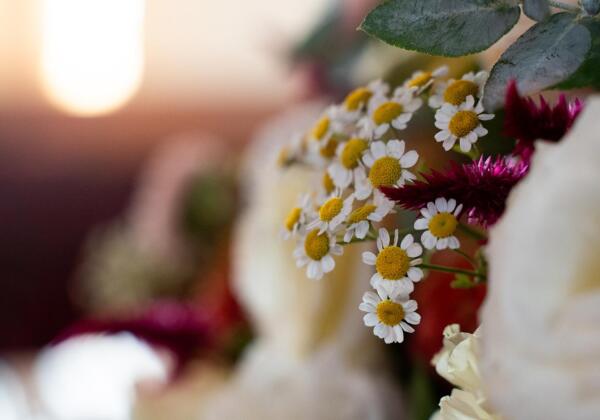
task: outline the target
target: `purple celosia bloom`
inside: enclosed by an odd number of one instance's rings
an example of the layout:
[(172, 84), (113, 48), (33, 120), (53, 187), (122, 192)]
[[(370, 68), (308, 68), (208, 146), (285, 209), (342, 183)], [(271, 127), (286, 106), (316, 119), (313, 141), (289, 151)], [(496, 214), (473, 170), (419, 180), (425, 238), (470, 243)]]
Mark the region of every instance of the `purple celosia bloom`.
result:
[(507, 136), (517, 139), (517, 144), (514, 153), (522, 156), (525, 160), (529, 159), (534, 150), (534, 141), (540, 139), (557, 143), (568, 131), (571, 127), (583, 108), (582, 102), (576, 99), (572, 102), (567, 101), (565, 95), (561, 94), (556, 105), (552, 108), (541, 95), (539, 107), (532, 98), (520, 97), (515, 80), (508, 85), (505, 102), (505, 111), (503, 133)]
[(465, 164), (451, 163), (451, 167), (445, 172), (433, 171), (429, 174), (422, 174), (424, 181), (418, 181), (399, 187), (381, 187), (381, 191), (390, 199), (396, 202), (406, 209), (418, 211), (439, 197), (454, 198), (459, 204), (463, 204), (469, 223), (476, 223), (486, 226), (494, 224), (503, 213), (508, 195), (511, 190), (523, 177), (527, 173), (529, 165), (524, 161), (512, 161), (503, 157), (491, 158), (482, 158), (476, 161)]

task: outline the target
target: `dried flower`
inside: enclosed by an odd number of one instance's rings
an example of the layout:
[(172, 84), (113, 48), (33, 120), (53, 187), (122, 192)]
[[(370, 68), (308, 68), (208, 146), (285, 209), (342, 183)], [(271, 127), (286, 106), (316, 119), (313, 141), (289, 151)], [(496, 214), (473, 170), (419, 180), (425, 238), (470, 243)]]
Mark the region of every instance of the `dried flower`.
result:
[(529, 166), (527, 162), (520, 161), (516, 163), (501, 157), (495, 158), (481, 158), (474, 162), (466, 164), (451, 163), (451, 168), (444, 172), (433, 171), (429, 174), (422, 174), (424, 181), (417, 181), (399, 188), (389, 187), (380, 187), (381, 191), (390, 199), (395, 201), (406, 209), (418, 211), (436, 198), (445, 196), (452, 197), (458, 202), (462, 203), (470, 223), (478, 223), (485, 226), (494, 224), (503, 213), (505, 206), (505, 202), (510, 191), (527, 172)]

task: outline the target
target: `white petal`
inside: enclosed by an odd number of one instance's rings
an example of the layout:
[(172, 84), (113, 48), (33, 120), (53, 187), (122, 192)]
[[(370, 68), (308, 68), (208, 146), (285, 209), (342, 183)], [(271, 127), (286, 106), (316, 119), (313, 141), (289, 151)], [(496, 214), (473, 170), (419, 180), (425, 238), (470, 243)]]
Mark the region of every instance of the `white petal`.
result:
[(428, 226), (429, 220), (425, 218), (419, 218), (421, 219), (417, 219), (414, 224), (414, 229), (419, 230), (423, 230), (428, 229)]
[(403, 342), (404, 338), (404, 334), (402, 329), (400, 325), (398, 325), (394, 327), (395, 339), (396, 342), (401, 343)]
[(374, 159), (378, 159), (382, 157), (386, 156), (386, 147), (384, 142), (380, 141), (376, 141), (371, 144), (371, 152), (374, 158)]
[(374, 327), (376, 324), (377, 326), (378, 320), (377, 315), (374, 313), (369, 313), (365, 315), (364, 314), (363, 320), (364, 324), (369, 327)]
[(414, 239), (412, 235), (411, 234), (407, 234), (402, 240), (400, 246), (401, 249), (406, 250), (414, 243)]
[(449, 240), (448, 247), (451, 249), (456, 249), (460, 248), (460, 244), (459, 239), (454, 236), (452, 236), (448, 238)]
[(420, 244), (416, 243), (412, 243), (406, 250), (407, 254), (410, 258), (414, 258), (420, 256), (422, 253), (422, 248)]
[(373, 304), (369, 302), (364, 302), (364, 301), (359, 304), (359, 310), (365, 312), (375, 312), (376, 310), (376, 304)]
[(409, 168), (415, 165), (418, 160), (419, 156), (417, 152), (413, 150), (411, 150), (404, 154), (400, 160), (400, 165), (401, 163), (402, 168)]
[(364, 302), (369, 303), (375, 306), (381, 301), (379, 297), (375, 292), (369, 291), (367, 293), (366, 291), (362, 298)]
[(391, 140), (386, 144), (388, 154), (391, 156), (399, 159), (404, 153), (405, 147), (405, 142), (403, 141), (395, 140)]
[(328, 273), (332, 271), (335, 267), (335, 262), (332, 256), (330, 255), (325, 255), (321, 260), (321, 266), (322, 270), (324, 273)]
[(487, 121), (492, 119), (494, 118), (494, 114), (480, 114), (478, 117), (479, 119), (483, 121)]
[(427, 204), (427, 208), (429, 212), (432, 216), (438, 213), (437, 207), (435, 206), (434, 202), (428, 202)]
[(415, 312), (410, 312), (405, 315), (405, 320), (411, 324), (416, 325), (417, 325), (420, 323), (421, 319), (421, 315)]
[(448, 246), (448, 242), (449, 242), (448, 238), (440, 238), (437, 240), (436, 249), (438, 250), (442, 250), (447, 248)]
[(362, 159), (364, 164), (368, 167), (372, 167), (374, 163), (375, 160), (371, 153), (367, 152), (368, 153), (365, 153)]
[(451, 135), (452, 134), (448, 131), (444, 130), (440, 131), (434, 136), (434, 137), (437, 142), (442, 142), (448, 139)]
[(462, 151), (466, 153), (470, 151), (472, 146), (471, 147), (472, 144), (468, 139), (467, 137), (463, 137), (461, 138), (460, 139), (460, 148)]
[(447, 202), (445, 198), (441, 197), (440, 197), (435, 200), (435, 205), (438, 211), (441, 212), (446, 212), (447, 210)]
[(449, 137), (449, 138), (444, 141), (442, 145), (445, 151), (448, 151), (452, 149), (453, 148), (456, 141), (456, 137), (452, 136)]
[(435, 247), (437, 240), (428, 230), (422, 234), (421, 238), (421, 242), (425, 248), (430, 250), (435, 248)]
[(308, 265), (306, 273), (308, 278), (317, 280), (321, 278), (322, 278), (323, 274), (321, 268), (320, 262), (314, 261), (310, 261)]
[(366, 221), (362, 221), (358, 223), (358, 225), (355, 230), (355, 234), (358, 239), (364, 239), (368, 232), (370, 224)]
[(384, 228), (380, 228), (379, 231), (379, 235), (378, 235), (381, 240), (383, 248), (388, 247), (390, 243), (390, 239), (389, 232)]
[(488, 130), (481, 125), (478, 125), (474, 130), (477, 136), (482, 137), (488, 134)]
[(414, 332), (414, 328), (413, 328), (405, 322), (401, 322), (400, 326), (402, 329), (403, 330), (409, 333), (413, 333)]
[(420, 268), (416, 267), (412, 267), (408, 269), (407, 275), (411, 281), (415, 282), (419, 282), (423, 277), (423, 272)]
[(368, 265), (375, 265), (376, 257), (377, 256), (373, 253), (368, 251), (367, 252), (363, 252), (362, 257), (364, 263)]
[(453, 212), (456, 207), (456, 203), (457, 204), (455, 199), (449, 199), (448, 201), (447, 210), (449, 213)]

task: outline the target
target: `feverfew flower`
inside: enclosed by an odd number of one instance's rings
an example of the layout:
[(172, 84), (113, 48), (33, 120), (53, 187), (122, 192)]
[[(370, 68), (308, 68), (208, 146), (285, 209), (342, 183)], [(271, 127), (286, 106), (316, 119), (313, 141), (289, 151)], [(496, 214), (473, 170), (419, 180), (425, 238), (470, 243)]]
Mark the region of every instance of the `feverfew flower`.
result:
[(448, 248), (453, 249), (457, 249), (461, 246), (458, 239), (454, 234), (458, 225), (458, 217), (463, 207), (461, 203), (458, 207), (455, 199), (436, 198), (435, 202), (428, 202), (426, 208), (421, 209), (422, 218), (416, 220), (414, 226), (415, 230), (425, 230), (421, 237), (421, 241), (424, 247), (428, 249), (436, 249), (440, 250)]
[(331, 107), (327, 108), (320, 118), (317, 120), (309, 132), (308, 139), (314, 141), (321, 143), (326, 143), (333, 135), (336, 131), (340, 129), (340, 121), (335, 118), (335, 107)]
[(400, 343), (404, 341), (404, 332), (411, 333), (415, 330), (408, 324), (418, 325), (421, 319), (420, 315), (416, 312), (417, 306), (417, 302), (413, 300), (409, 300), (403, 295), (389, 294), (382, 289), (377, 289), (377, 293), (371, 291), (367, 292), (363, 295), (363, 300), (359, 307), (360, 310), (367, 313), (363, 318), (365, 325), (369, 327), (374, 327), (373, 334), (384, 340), (387, 345), (394, 342)]
[(435, 113), (435, 126), (441, 130), (435, 136), (436, 142), (442, 142), (444, 150), (448, 151), (453, 148), (458, 139), (460, 148), (464, 152), (469, 152), (473, 144), (477, 142), (478, 138), (485, 136), (489, 132), (481, 125), (480, 121), (487, 121), (493, 119), (494, 115), (483, 113), (483, 106), (480, 101), (475, 107), (475, 101), (473, 96), (469, 95), (464, 103), (458, 106), (449, 104), (445, 104)]
[(447, 103), (451, 105), (458, 106), (465, 102), (468, 96), (472, 96), (475, 98), (481, 98), (483, 94), (483, 88), (488, 77), (488, 73), (484, 71), (477, 72), (479, 73), (470, 72), (464, 75), (458, 80), (451, 79), (447, 81), (439, 81), (433, 85), (433, 92), (428, 101), (429, 106), (433, 108), (438, 108)]
[(334, 184), (340, 188), (347, 188), (356, 177), (355, 175), (357, 171), (362, 172), (364, 177), (365, 169), (361, 166), (361, 162), (364, 152), (370, 148), (367, 140), (362, 138), (355, 137), (339, 145), (336, 152), (337, 158), (329, 167), (328, 172)]
[(346, 122), (355, 122), (362, 115), (362, 111), (367, 108), (371, 99), (375, 97), (379, 97), (387, 95), (390, 89), (389, 85), (381, 80), (375, 80), (365, 86), (356, 88), (346, 96), (343, 102), (335, 108), (334, 116), (339, 119)]
[(392, 127), (398, 130), (402, 130), (407, 127), (407, 123), (411, 120), (413, 113), (419, 109), (422, 104), (422, 100), (409, 90), (397, 90), (393, 97), (379, 96), (372, 99), (369, 106), (368, 115), (360, 120), (358, 124), (363, 134), (373, 139), (379, 139)]
[(405, 153), (405, 141), (393, 139), (387, 142), (378, 141), (371, 143), (370, 150), (365, 153), (363, 158), (363, 162), (369, 169), (368, 177), (364, 173), (355, 173), (355, 182), (356, 198), (360, 200), (364, 200), (372, 194), (373, 190), (383, 186), (403, 186), (407, 180), (413, 180), (417, 177), (407, 170), (415, 165), (419, 157), (416, 151), (411, 150)]
[(417, 71), (413, 73), (409, 79), (404, 82), (403, 87), (412, 90), (418, 94), (422, 92), (428, 88), (437, 79), (446, 75), (448, 71), (447, 66), (442, 66), (433, 71)]
[(382, 194), (378, 192), (374, 196), (374, 200), (354, 209), (349, 215), (347, 219), (347, 225), (346, 232), (344, 236), (344, 242), (350, 242), (354, 236), (359, 239), (364, 239), (369, 231), (372, 222), (380, 222), (394, 209), (394, 203)]
[(419, 282), (423, 277), (423, 273), (421, 269), (416, 266), (422, 263), (422, 259), (418, 258), (422, 253), (422, 248), (420, 244), (415, 243), (412, 234), (406, 235), (398, 247), (398, 230), (395, 230), (394, 237), (394, 242), (390, 244), (390, 237), (388, 231), (382, 228), (379, 232), (377, 241), (378, 255), (368, 251), (363, 253), (363, 263), (376, 267), (376, 272), (371, 278), (370, 283), (373, 288), (381, 288), (388, 293), (393, 294), (400, 293), (407, 294), (412, 292), (414, 288), (413, 282)]
[(354, 195), (351, 195), (345, 199), (342, 198), (341, 191), (339, 189), (327, 198), (319, 208), (315, 220), (311, 221), (307, 226), (308, 230), (318, 229), (320, 234), (326, 231), (335, 231), (346, 219), (352, 210), (352, 203), (354, 199)]
[(311, 212), (311, 202), (309, 194), (303, 194), (300, 198), (297, 206), (292, 208), (286, 217), (284, 222), (284, 226), (282, 234), (283, 238), (286, 240), (296, 235), (299, 229), (306, 221), (308, 216)]
[(332, 255), (341, 255), (343, 251), (342, 247), (336, 243), (336, 235), (329, 232), (324, 232), (320, 234), (317, 230), (312, 230), (304, 235), (294, 252), (297, 267), (302, 267), (307, 266), (306, 271), (307, 277), (311, 279), (320, 280), (324, 274), (332, 271), (335, 267), (335, 262)]

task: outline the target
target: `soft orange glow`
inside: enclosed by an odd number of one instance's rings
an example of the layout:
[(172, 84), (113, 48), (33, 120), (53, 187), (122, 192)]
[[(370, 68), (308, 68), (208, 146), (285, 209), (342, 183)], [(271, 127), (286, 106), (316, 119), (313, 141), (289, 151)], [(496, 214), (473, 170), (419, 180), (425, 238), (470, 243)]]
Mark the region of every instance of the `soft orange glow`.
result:
[(47, 96), (55, 105), (68, 112), (79, 115), (97, 115), (113, 111), (127, 102), (137, 90), (141, 82), (144, 63), (144, 48), (143, 29), (145, 5), (143, 0), (43, 0), (42, 19), (42, 83)]

